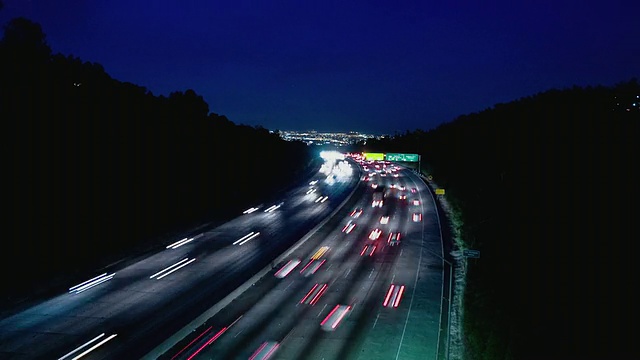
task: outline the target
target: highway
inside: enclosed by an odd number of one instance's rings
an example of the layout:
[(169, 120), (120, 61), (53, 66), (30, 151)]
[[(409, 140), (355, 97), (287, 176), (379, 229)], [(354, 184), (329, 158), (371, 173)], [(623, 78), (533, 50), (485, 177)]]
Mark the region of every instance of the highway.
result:
[[(7, 359), (140, 359), (207, 309), (219, 301), (266, 266), (335, 210), (359, 182), (360, 175), (356, 167), (350, 175), (349, 170), (341, 161), (340, 166), (324, 168), (310, 180), (313, 184), (295, 188), (279, 200), (250, 209), (236, 218), (212, 230), (200, 233), (186, 234), (165, 245), (166, 249), (119, 268), (114, 267), (86, 275), (87, 282), (80, 284), (69, 284), (69, 291), (4, 316), (0, 320), (0, 358)], [(331, 159), (328, 164), (338, 163)], [(238, 327), (245, 326), (238, 322)]]
[[(152, 352), (144, 359), (292, 359), (364, 359), (436, 359), (439, 352), (443, 290), (443, 250), (440, 226), (435, 207), (435, 202), (423, 181), (411, 171), (391, 164), (362, 162), (365, 175), (350, 199), (326, 224), (312, 234), (272, 270), (222, 310), (202, 323), (199, 327), (162, 354)], [(382, 189), (385, 194), (382, 207), (372, 206), (373, 193)], [(399, 243), (391, 247), (389, 234), (401, 234)]]

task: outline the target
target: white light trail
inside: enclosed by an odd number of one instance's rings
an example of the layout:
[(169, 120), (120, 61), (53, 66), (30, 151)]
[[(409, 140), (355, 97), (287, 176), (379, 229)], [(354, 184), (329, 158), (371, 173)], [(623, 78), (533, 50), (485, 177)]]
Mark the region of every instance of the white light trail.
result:
[(116, 273), (109, 274), (105, 273), (86, 281), (82, 283), (69, 288), (69, 293), (79, 293), (112, 279)]
[[(150, 276), (150, 278), (153, 278), (162, 274), (188, 261), (190, 259), (186, 258), (156, 273)], [(158, 279), (160, 279), (159, 277)]]
[(194, 258), (179, 266), (164, 274), (156, 278), (158, 279), (158, 280), (163, 278), (172, 273), (178, 270), (195, 261), (196, 259)]
[[(71, 360), (77, 360), (91, 352), (117, 336), (117, 334), (113, 334), (91, 347), (75, 357)], [(62, 360), (80, 350), (91, 343), (104, 336), (104, 333), (103, 333), (89, 342), (76, 349), (62, 357), (57, 360)]]
[(169, 245), (166, 247), (167, 249), (172, 248), (170, 249), (175, 249), (190, 242), (194, 240), (196, 238), (184, 238), (184, 239)]
[(84, 282), (80, 284), (74, 286), (68, 289), (70, 290), (70, 291), (82, 286), (83, 285), (87, 284), (94, 281), (107, 275), (107, 273), (104, 273), (102, 274)]
[(279, 203), (281, 204), (270, 206), (272, 207), (267, 208), (264, 212), (271, 212), (279, 208), (284, 203)]
[(240, 238), (234, 242), (233, 241), (233, 245), (237, 245), (237, 244), (254, 235), (255, 234), (257, 233), (253, 232), (250, 232), (250, 233)]
[(258, 210), (259, 208), (252, 207), (248, 209), (244, 211), (243, 210), (243, 214), (249, 214)]
[(251, 240), (255, 238), (261, 234), (258, 232), (250, 236), (244, 240), (239, 243), (238, 245), (242, 245)]
[(75, 349), (63, 356), (59, 358), (58, 359), (58, 360), (62, 360), (67, 358), (68, 357), (81, 350), (87, 346), (103, 337), (105, 334), (104, 332), (93, 339), (89, 341)]

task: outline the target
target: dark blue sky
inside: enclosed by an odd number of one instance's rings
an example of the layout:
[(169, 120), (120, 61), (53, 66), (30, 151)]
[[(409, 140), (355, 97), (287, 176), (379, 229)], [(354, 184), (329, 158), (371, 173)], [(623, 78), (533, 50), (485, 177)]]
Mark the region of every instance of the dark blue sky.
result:
[(2, 26), (12, 17), (23, 16), (41, 24), (53, 51), (101, 64), (113, 78), (146, 87), (157, 96), (192, 89), (204, 97), (211, 111), (226, 116), (235, 123), (284, 130), (357, 131), (377, 134), (419, 129), (428, 130), (459, 115), (480, 111), (500, 102), (506, 102), (549, 89), (591, 85), (611, 85), (640, 75), (640, 0), (610, 1), (514, 0), (482, 1), (360, 1), (260, 0), (254, 1), (168, 0), (3, 0), (5, 9), (0, 10)]

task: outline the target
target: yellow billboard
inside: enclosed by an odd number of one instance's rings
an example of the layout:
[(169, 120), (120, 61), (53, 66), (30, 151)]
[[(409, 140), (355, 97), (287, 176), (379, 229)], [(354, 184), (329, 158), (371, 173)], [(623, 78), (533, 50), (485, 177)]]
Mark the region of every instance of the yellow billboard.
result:
[(384, 160), (384, 153), (363, 153), (364, 156), (366, 160)]
[(444, 195), (445, 193), (445, 189), (436, 189), (435, 191), (436, 195)]

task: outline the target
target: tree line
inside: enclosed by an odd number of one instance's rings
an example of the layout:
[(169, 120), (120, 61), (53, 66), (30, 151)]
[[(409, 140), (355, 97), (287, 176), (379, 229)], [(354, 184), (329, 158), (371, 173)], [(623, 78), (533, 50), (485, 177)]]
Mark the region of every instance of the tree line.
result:
[(638, 283), (634, 263), (638, 252), (637, 231), (638, 171), (640, 107), (640, 87), (636, 78), (610, 86), (594, 86), (553, 89), (507, 103), (497, 104), (480, 112), (464, 115), (428, 131), (414, 130), (380, 140), (369, 140), (363, 151), (417, 153), (422, 155), (422, 171), (431, 175), (461, 218), (462, 247), (481, 250), (481, 259), (468, 259), (468, 273), (464, 304), (464, 334), (467, 359), (587, 359), (637, 356), (631, 321), (639, 315), (634, 293)]
[[(99, 268), (137, 248), (155, 248), (164, 236), (213, 219), (221, 219), (234, 215), (297, 178), (304, 169), (315, 164), (309, 147), (301, 142), (289, 142), (260, 126), (237, 125), (222, 115), (211, 112), (207, 103), (194, 90), (176, 91), (167, 96), (156, 96), (144, 87), (113, 79), (99, 63), (83, 61), (75, 56), (53, 53), (39, 24), (24, 18), (16, 18), (6, 24), (0, 46), (0, 117), (3, 121), (5, 196), (6, 231), (2, 255), (3, 301), (14, 301), (37, 288), (46, 289), (57, 279), (72, 276), (87, 276), (87, 271)], [(287, 166), (277, 166), (285, 158)]]

